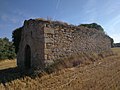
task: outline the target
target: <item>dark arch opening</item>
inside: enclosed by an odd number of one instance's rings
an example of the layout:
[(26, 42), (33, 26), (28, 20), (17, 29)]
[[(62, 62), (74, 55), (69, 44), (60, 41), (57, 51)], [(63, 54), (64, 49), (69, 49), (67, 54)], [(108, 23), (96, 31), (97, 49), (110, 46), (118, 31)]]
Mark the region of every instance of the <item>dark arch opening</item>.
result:
[(26, 69), (30, 69), (31, 67), (31, 49), (29, 45), (26, 45), (25, 50), (25, 58), (24, 62), (25, 66)]

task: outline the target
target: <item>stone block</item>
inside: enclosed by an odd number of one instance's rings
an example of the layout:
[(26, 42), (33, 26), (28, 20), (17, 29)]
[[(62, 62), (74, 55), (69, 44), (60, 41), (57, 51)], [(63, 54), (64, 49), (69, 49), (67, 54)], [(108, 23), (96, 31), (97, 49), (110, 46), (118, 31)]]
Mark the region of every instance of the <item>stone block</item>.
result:
[(45, 38), (44, 41), (45, 39), (45, 43), (53, 43), (54, 41), (50, 38)]
[(53, 43), (48, 42), (46, 43), (45, 44), (45, 48), (48, 49), (52, 48), (53, 47)]
[(49, 54), (52, 53), (51, 50), (52, 49), (45, 49), (44, 52), (45, 54)]
[(44, 29), (44, 33), (49, 33), (54, 34), (54, 29), (45, 27)]

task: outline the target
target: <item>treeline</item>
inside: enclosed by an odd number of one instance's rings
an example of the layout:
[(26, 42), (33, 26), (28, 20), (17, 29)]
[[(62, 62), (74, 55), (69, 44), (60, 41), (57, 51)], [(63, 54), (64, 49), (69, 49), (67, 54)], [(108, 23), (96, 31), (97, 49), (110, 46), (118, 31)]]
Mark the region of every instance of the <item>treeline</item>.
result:
[(9, 41), (9, 39), (5, 37), (6, 38), (0, 38), (0, 60), (11, 59), (12, 59), (16, 58), (15, 49), (12, 41)]
[(114, 43), (114, 47), (120, 47), (120, 43)]

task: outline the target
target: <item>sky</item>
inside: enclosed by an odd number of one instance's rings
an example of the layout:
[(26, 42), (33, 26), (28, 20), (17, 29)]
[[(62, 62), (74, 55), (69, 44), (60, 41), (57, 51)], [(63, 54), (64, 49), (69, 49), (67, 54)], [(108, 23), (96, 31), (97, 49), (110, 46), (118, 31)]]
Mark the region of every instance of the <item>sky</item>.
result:
[(119, 43), (120, 41), (120, 27), (119, 29), (120, 23), (120, 0), (0, 0), (0, 38), (7, 37), (11, 40), (12, 40), (12, 32), (17, 28), (22, 26), (24, 21), (25, 20), (37, 18), (46, 18), (54, 20), (58, 20), (61, 21), (76, 25), (83, 24), (96, 23), (102, 26), (107, 34), (111, 37), (113, 38), (115, 43)]

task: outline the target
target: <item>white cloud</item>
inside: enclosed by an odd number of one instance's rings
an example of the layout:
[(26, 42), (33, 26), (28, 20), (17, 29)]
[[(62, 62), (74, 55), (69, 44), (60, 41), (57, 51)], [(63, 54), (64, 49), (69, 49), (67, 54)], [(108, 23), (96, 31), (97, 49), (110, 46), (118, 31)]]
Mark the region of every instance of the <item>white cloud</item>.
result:
[(1, 20), (7, 23), (7, 22), (10, 23), (16, 24), (17, 22), (17, 24), (20, 23), (20, 25), (22, 21), (23, 23), (23, 20), (31, 18), (35, 18), (35, 16), (26, 12), (24, 12), (20, 10), (16, 9), (16, 10), (9, 12), (12, 14), (9, 14), (3, 13), (0, 17)]
[[(57, 0), (56, 7), (56, 9), (57, 11), (60, 5), (61, 0)], [(55, 20), (58, 15), (58, 12), (56, 11), (53, 17), (53, 20)]]
[(96, 0), (87, 0), (85, 5), (83, 7), (83, 11), (82, 11), (85, 16), (85, 18), (84, 22), (88, 22), (87, 23), (91, 22), (95, 22), (97, 18), (97, 9), (96, 2), (97, 4)]
[(120, 32), (119, 34), (114, 34), (110, 36), (114, 39), (115, 44), (116, 43), (120, 43)]
[(2, 21), (7, 22), (17, 23), (19, 21), (17, 17), (16, 19), (14, 16), (14, 18), (6, 14), (2, 14), (4, 15), (0, 15), (2, 16), (0, 17)]
[(60, 4), (61, 0), (57, 0), (56, 9), (58, 9)]
[(16, 11), (15, 9), (12, 13), (16, 15), (17, 16), (24, 18), (26, 18), (30, 17), (30, 14), (26, 12), (24, 12), (21, 10), (16, 9)]
[(118, 13), (115, 11), (119, 11), (120, 5), (120, 4), (119, 0), (114, 0), (116, 1), (112, 0), (108, 0), (110, 1), (105, 1), (107, 2), (103, 4), (105, 5), (101, 8), (106, 12), (104, 14), (109, 15), (113, 14), (112, 15), (115, 13)]
[(120, 14), (118, 15), (115, 16), (115, 17), (108, 21), (106, 25), (105, 26), (106, 28), (104, 29), (106, 29), (108, 34), (113, 38), (115, 42), (120, 42), (120, 32), (119, 28), (120, 24)]
[(7, 21), (8, 20), (8, 16), (4, 14), (3, 16), (2, 14), (0, 18), (4, 21)]
[(107, 29), (111, 32), (114, 32), (115, 30), (115, 28), (116, 30), (119, 23), (120, 25), (120, 14), (116, 16), (112, 19), (110, 20), (109, 20), (107, 24), (105, 26), (109, 28)]

